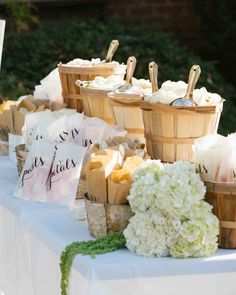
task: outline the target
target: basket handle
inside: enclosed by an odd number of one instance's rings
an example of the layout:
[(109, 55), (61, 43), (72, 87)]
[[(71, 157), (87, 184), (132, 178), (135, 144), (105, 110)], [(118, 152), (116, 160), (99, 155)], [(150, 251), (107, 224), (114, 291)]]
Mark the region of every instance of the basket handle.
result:
[(154, 62), (150, 62), (149, 65), (149, 73), (150, 79), (152, 86), (152, 92), (156, 92), (158, 89), (158, 65)]
[(112, 40), (109, 46), (106, 57), (105, 58), (105, 63), (111, 62), (114, 55), (114, 54), (119, 46), (119, 44), (118, 40)]
[(188, 85), (186, 93), (184, 97), (184, 99), (188, 100), (192, 100), (193, 102), (193, 92), (195, 88), (197, 82), (199, 78), (201, 73), (201, 69), (199, 65), (193, 65), (190, 70), (189, 74)]

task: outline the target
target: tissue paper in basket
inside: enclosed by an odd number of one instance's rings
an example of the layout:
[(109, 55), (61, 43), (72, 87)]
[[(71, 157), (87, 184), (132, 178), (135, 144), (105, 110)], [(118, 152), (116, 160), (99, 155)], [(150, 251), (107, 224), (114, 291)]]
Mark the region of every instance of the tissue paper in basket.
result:
[(226, 137), (219, 135), (208, 135), (201, 138), (195, 140), (194, 147), (194, 160), (196, 167), (204, 181), (229, 182), (236, 182), (236, 132)]

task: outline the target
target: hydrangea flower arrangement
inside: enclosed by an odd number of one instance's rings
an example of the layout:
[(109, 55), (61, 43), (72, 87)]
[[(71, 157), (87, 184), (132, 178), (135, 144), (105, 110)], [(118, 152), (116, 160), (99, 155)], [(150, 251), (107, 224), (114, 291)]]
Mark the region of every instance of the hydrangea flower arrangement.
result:
[(156, 257), (167, 256), (171, 255), (172, 257), (181, 258), (209, 256), (215, 252), (217, 248), (217, 236), (219, 232), (219, 223), (217, 218), (211, 212), (212, 207), (203, 200), (205, 193), (205, 188), (198, 174), (196, 174), (194, 166), (187, 162), (179, 161), (172, 164), (163, 164), (157, 160), (148, 160), (135, 172), (129, 198), (131, 208), (135, 215), (130, 219), (130, 223), (124, 232), (128, 249), (140, 255)]

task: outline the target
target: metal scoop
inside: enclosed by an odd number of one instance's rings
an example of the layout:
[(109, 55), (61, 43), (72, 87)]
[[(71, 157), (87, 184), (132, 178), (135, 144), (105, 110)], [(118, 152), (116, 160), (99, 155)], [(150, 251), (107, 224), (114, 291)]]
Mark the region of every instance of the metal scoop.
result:
[(177, 106), (194, 106), (198, 105), (193, 101), (193, 92), (195, 88), (197, 82), (199, 78), (201, 71), (200, 66), (198, 65), (193, 65), (190, 70), (188, 84), (187, 90), (185, 96), (182, 98), (178, 98), (173, 101), (172, 101), (170, 105)]
[(132, 79), (133, 75), (136, 65), (137, 62), (135, 57), (133, 56), (132, 56), (128, 58), (127, 62), (126, 79), (126, 83), (118, 88), (118, 91), (121, 92), (125, 92), (132, 87)]
[(150, 62), (149, 65), (149, 73), (150, 79), (152, 86), (152, 93), (153, 93), (158, 91), (158, 84), (157, 80), (158, 72), (158, 65), (154, 62)]
[(118, 40), (112, 40), (108, 49), (108, 51), (106, 57), (104, 61), (106, 63), (111, 62), (114, 55), (114, 54), (119, 46), (119, 44)]

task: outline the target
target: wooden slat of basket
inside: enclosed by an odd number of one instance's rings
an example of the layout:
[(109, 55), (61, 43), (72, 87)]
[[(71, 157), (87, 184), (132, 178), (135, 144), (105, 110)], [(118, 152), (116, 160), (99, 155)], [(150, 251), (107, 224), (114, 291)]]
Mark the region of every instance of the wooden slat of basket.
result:
[(90, 87), (86, 87), (82, 86), (81, 88), (80, 86), (81, 97), (83, 102), (85, 115), (93, 117), (97, 117), (103, 120), (109, 124), (115, 124), (115, 119), (114, 117), (112, 108), (110, 104), (110, 100), (108, 96), (106, 95), (111, 91), (109, 90), (105, 90), (97, 89)]
[(60, 63), (58, 66), (60, 72), (63, 73), (68, 74), (72, 74), (87, 75), (85, 76), (92, 75), (93, 77), (98, 76), (102, 76), (107, 77), (113, 74), (116, 74), (121, 75), (125, 73), (125, 66), (121, 67), (114, 64), (106, 64), (104, 63), (98, 66), (88, 67), (81, 67), (73, 65), (69, 65)]
[(111, 103), (116, 123), (117, 124), (126, 129), (128, 133), (126, 137), (133, 138), (138, 138), (141, 142), (145, 143), (144, 132), (144, 127), (143, 123), (142, 112), (139, 106), (139, 104), (135, 103), (134, 104), (134, 105), (130, 104), (126, 104), (122, 103), (112, 100)]
[(219, 246), (223, 248), (236, 248), (236, 183), (225, 183), (205, 182), (207, 190), (206, 197), (205, 196), (206, 201), (210, 203), (213, 207), (213, 213), (219, 218), (220, 222)]
[(75, 66), (67, 65), (60, 63), (58, 66), (62, 87), (63, 93), (64, 103), (65, 101), (70, 108), (78, 109), (76, 110), (82, 113), (83, 109), (79, 87), (75, 85), (75, 81), (78, 80), (85, 81), (89, 81), (93, 80), (96, 76), (100, 76), (107, 77), (113, 74), (124, 75), (125, 71), (125, 66), (121, 68), (113, 64), (109, 65), (110, 64), (102, 64), (101, 66), (91, 67), (79, 67)]
[(191, 106), (187, 107), (177, 106), (172, 106), (158, 103), (154, 104), (155, 103), (142, 102), (140, 106), (142, 109), (147, 110), (160, 110), (163, 112), (171, 112), (176, 113), (181, 112), (181, 114), (190, 114), (194, 115), (193, 113), (213, 113), (220, 112), (220, 114), (222, 110), (222, 106), (221, 104), (218, 106)]
[(128, 128), (136, 128), (141, 129), (143, 130), (142, 133), (144, 133), (144, 126), (143, 124), (142, 113), (139, 107), (134, 107), (117, 105), (113, 105), (113, 110), (115, 114), (116, 122), (116, 123), (124, 128), (130, 129)]
[(160, 159), (165, 162), (173, 162), (177, 160), (183, 160), (192, 161), (192, 146), (194, 139), (216, 132), (218, 128), (220, 114), (219, 109), (214, 106), (206, 107), (191, 107), (189, 108), (175, 107), (158, 104), (141, 103), (141, 107), (143, 112), (143, 119), (145, 128), (147, 151), (152, 158)]
[(231, 221), (220, 221), (220, 226), (221, 228), (236, 229), (236, 220), (235, 222)]

